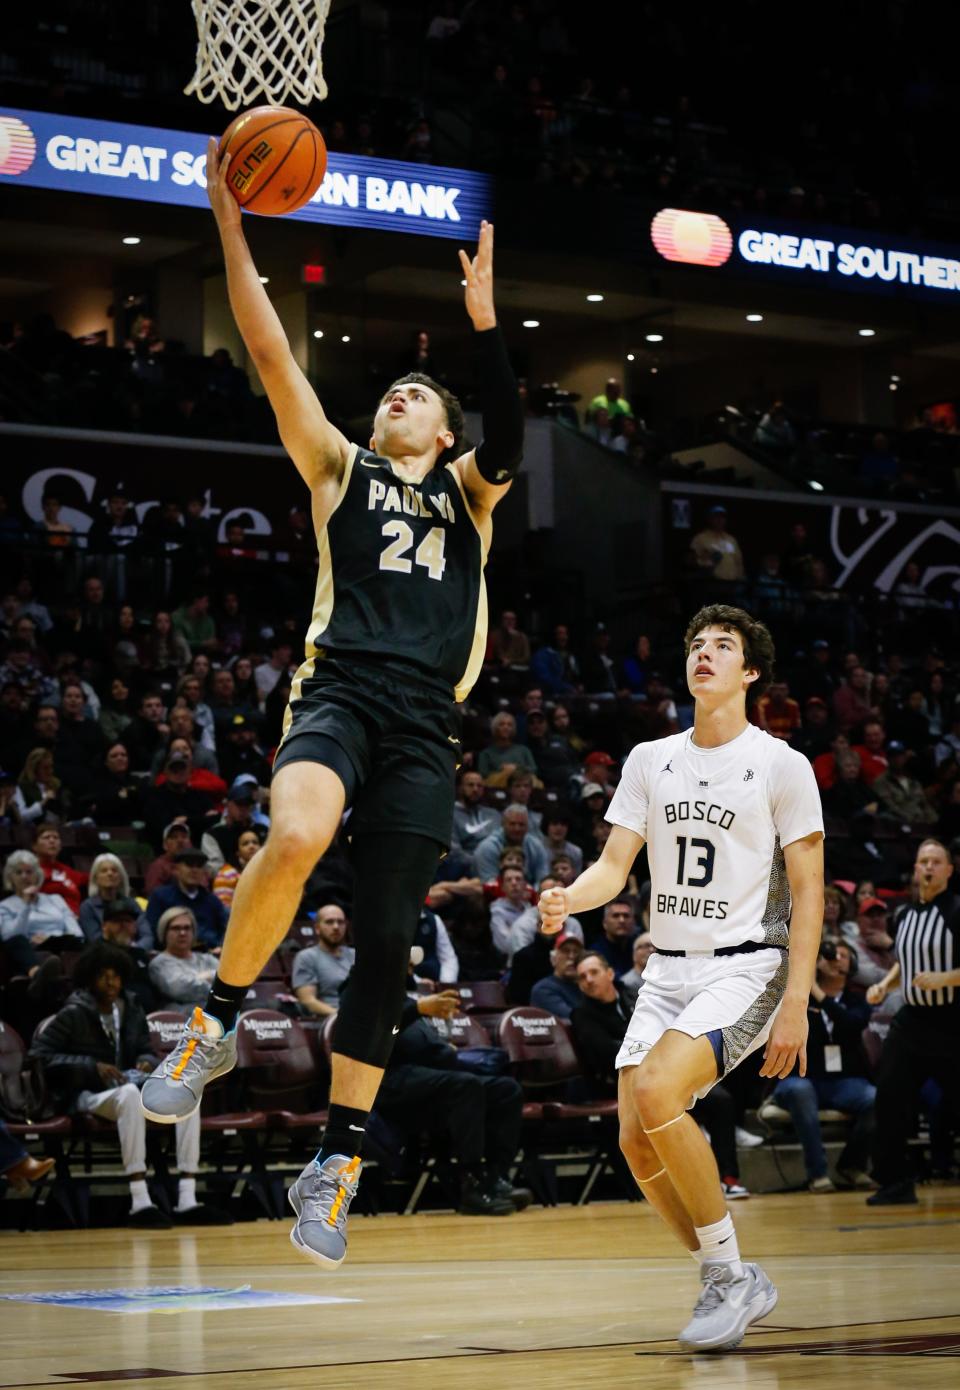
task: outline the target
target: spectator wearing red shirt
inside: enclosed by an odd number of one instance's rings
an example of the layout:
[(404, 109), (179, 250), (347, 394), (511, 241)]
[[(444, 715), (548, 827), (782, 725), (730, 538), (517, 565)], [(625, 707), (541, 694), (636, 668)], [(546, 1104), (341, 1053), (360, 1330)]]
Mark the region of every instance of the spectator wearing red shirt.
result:
[(886, 751), (886, 730), (881, 720), (871, 719), (866, 721), (863, 727), (863, 742), (853, 746), (860, 760), (864, 780), (869, 786), (881, 775), (888, 770), (889, 762)]
[(802, 718), (799, 703), (790, 696), (787, 681), (772, 682), (767, 693), (757, 703), (760, 726), (768, 731), (772, 736), (785, 741), (790, 739), (793, 733), (802, 727)]
[(89, 875), (77, 871), (58, 860), (63, 845), (57, 826), (43, 823), (36, 832), (33, 848), (44, 875), (40, 893), (55, 894), (63, 898), (74, 915), (79, 915), (82, 898), (82, 891), (87, 885)]
[(855, 665), (849, 671), (846, 684), (842, 685), (833, 695), (833, 708), (838, 728), (841, 732), (846, 733), (870, 717), (872, 710), (869, 700), (870, 673), (861, 665)]
[(814, 775), (821, 792), (829, 790), (837, 783), (839, 759), (847, 752), (851, 750), (851, 746), (846, 734), (838, 733), (831, 742), (830, 751), (821, 754), (814, 758), (813, 763)]

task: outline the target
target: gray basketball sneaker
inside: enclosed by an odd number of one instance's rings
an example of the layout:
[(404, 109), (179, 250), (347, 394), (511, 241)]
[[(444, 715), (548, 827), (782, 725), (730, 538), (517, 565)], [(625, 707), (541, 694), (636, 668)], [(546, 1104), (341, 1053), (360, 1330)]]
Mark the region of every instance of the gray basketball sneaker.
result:
[(750, 1263), (744, 1264), (744, 1275), (736, 1279), (731, 1265), (722, 1263), (704, 1264), (701, 1271), (702, 1288), (690, 1321), (678, 1336), (679, 1343), (685, 1350), (696, 1352), (731, 1350), (741, 1342), (748, 1327), (769, 1314), (777, 1304), (778, 1296), (776, 1288), (758, 1265)]
[(311, 1161), (288, 1192), (288, 1199), (298, 1217), (290, 1236), (291, 1242), (300, 1253), (320, 1265), (335, 1266), (341, 1264), (346, 1252), (346, 1220), (351, 1202), (358, 1188), (361, 1165), (361, 1158), (335, 1154), (326, 1159), (321, 1166), (316, 1160)]
[(172, 1124), (189, 1117), (199, 1108), (205, 1084), (234, 1069), (237, 1057), (236, 1029), (224, 1034), (222, 1024), (197, 1006), (185, 1025), (180, 1039), (175, 1048), (145, 1081), (140, 1093), (141, 1108), (148, 1118), (161, 1123)]

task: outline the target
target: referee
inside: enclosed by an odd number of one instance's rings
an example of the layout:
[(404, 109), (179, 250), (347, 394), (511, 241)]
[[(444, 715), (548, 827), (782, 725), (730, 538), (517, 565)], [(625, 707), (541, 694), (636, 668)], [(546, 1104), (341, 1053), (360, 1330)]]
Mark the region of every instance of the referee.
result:
[(947, 848), (937, 840), (927, 839), (919, 846), (914, 869), (919, 901), (901, 912), (893, 928), (896, 961), (884, 979), (867, 990), (867, 1002), (878, 1006), (890, 991), (902, 984), (905, 1004), (895, 1016), (880, 1059), (875, 1112), (876, 1122), (874, 1176), (881, 1187), (867, 1199), (869, 1205), (915, 1204), (917, 1199), (907, 1160), (907, 1141), (913, 1126), (919, 1092), (926, 1079), (933, 1076), (942, 1086), (947, 1104), (956, 1102), (955, 1074), (960, 1060), (960, 899), (947, 889), (954, 868)]

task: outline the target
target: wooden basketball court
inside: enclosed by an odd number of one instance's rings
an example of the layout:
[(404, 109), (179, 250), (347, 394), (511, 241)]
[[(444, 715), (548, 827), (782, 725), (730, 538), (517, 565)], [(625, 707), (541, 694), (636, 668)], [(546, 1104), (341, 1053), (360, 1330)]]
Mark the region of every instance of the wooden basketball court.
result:
[[(709, 1386), (713, 1390), (773, 1390), (817, 1381), (820, 1390), (946, 1387), (960, 1380), (960, 1187), (923, 1187), (919, 1207), (869, 1209), (860, 1196), (774, 1195), (734, 1204), (745, 1256), (762, 1262), (780, 1288), (780, 1306), (733, 1354), (694, 1358), (680, 1352), (674, 1339), (696, 1296), (696, 1269), (676, 1248), (646, 1205), (611, 1204), (531, 1210), (514, 1217), (474, 1219), (443, 1215), (356, 1217), (351, 1222), (349, 1260), (329, 1275), (294, 1255), (285, 1224), (258, 1222), (217, 1231), (138, 1233), (110, 1230), (0, 1235), (0, 1385), (8, 1389), (72, 1384), (283, 1388), (321, 1384), (342, 1387), (538, 1387)], [(275, 1300), (305, 1295), (341, 1300), (288, 1305)], [(56, 1302), (9, 1301), (9, 1295), (62, 1298)]]

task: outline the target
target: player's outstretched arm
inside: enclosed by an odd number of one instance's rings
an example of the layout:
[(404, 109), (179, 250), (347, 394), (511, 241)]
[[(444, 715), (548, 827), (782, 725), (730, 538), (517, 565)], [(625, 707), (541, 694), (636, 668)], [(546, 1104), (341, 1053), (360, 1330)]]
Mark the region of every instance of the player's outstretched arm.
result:
[(548, 932), (559, 932), (567, 915), (575, 915), (579, 912), (606, 905), (622, 891), (634, 862), (644, 843), (643, 837), (623, 826), (614, 825), (599, 860), (590, 866), (566, 889), (559, 887), (546, 890), (539, 899), (539, 908), (544, 930)]
[(339, 479), (348, 456), (349, 444), (344, 435), (329, 422), (313, 390), (293, 356), (284, 330), (259, 277), (243, 233), (240, 208), (226, 183), (229, 154), (219, 163), (216, 140), (210, 139), (207, 162), (207, 190), (223, 246), (230, 304), (239, 330), (262, 381), (275, 414), (283, 444), (311, 490), (329, 478)]
[(806, 1075), (807, 1011), (811, 987), (814, 981), (822, 934), (824, 869), (822, 833), (815, 832), (784, 847), (783, 851), (791, 897), (789, 973), (785, 992), (765, 1049), (761, 1076), (783, 1079), (788, 1077), (799, 1060), (799, 1075)]
[(474, 350), (482, 416), (483, 438), (477, 448), (461, 456), (456, 465), (471, 503), (480, 510), (490, 511), (507, 492), (522, 460), (524, 413), (517, 385), (495, 312), (493, 269), (493, 225), (484, 220), (481, 225), (476, 256), (472, 258), (462, 249), (458, 252), (465, 283), (465, 305), (474, 329)]

